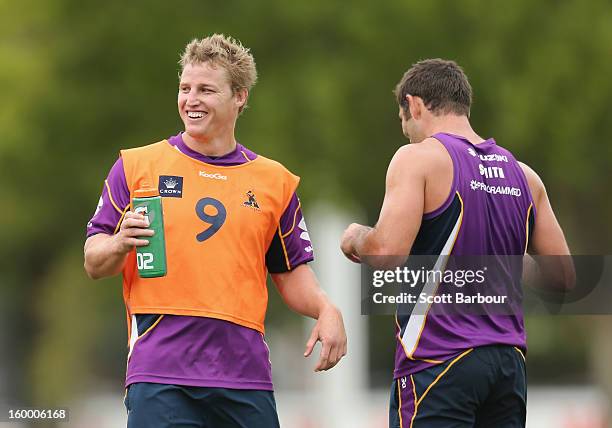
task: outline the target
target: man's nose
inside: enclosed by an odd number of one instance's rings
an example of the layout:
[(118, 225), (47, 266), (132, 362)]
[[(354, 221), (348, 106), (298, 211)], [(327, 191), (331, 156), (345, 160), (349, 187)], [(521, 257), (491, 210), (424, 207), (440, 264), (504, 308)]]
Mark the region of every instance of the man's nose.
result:
[(186, 101), (187, 105), (196, 105), (199, 103), (199, 99), (197, 97), (197, 93), (194, 91), (190, 91), (187, 95), (187, 99)]

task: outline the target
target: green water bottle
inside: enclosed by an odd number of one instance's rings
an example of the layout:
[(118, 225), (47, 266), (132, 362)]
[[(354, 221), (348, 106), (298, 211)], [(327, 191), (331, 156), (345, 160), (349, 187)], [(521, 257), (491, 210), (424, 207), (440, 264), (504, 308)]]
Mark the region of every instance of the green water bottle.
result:
[(139, 237), (139, 239), (144, 239), (150, 241), (147, 246), (136, 247), (136, 258), (139, 275), (143, 278), (164, 277), (167, 271), (162, 201), (158, 189), (150, 187), (144, 187), (134, 192), (133, 205), (133, 211), (143, 215), (148, 220), (149, 228), (155, 231), (153, 237)]

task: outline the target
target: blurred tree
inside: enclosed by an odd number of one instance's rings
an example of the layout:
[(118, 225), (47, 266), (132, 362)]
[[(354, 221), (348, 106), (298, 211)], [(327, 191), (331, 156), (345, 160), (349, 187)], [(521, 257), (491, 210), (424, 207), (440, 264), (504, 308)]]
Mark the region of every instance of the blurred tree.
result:
[[(8, 354), (13, 392), (24, 398), (62, 397), (74, 392), (92, 365), (88, 356), (98, 349), (122, 349), (126, 336), (115, 327), (97, 302), (118, 304), (119, 281), (91, 285), (82, 275), (80, 248), (86, 223), (95, 208), (102, 183), (120, 148), (149, 143), (180, 131), (175, 104), (179, 52), (190, 39), (220, 31), (238, 38), (253, 50), (260, 74), (248, 109), (238, 123), (237, 136), (242, 143), (267, 156), (280, 160), (304, 179), (299, 191), (306, 207), (319, 198), (350, 206), (363, 205), (374, 222), (383, 197), (385, 169), (395, 150), (404, 143), (391, 91), (405, 70), (418, 59), (437, 56), (455, 59), (465, 67), (474, 88), (475, 100), (472, 116), (476, 129), (512, 150), (541, 174), (575, 252), (609, 252), (612, 230), (607, 214), (612, 208), (609, 195), (612, 128), (608, 116), (612, 85), (612, 4), (605, 0), (485, 2), (481, 0), (417, 2), (388, 1), (381, 5), (361, 0), (347, 4), (316, 0), (307, 3), (267, 2), (147, 2), (146, 6), (115, 1), (102, 4), (63, 0), (44, 2), (25, 0), (18, 3), (0, 2), (0, 79), (3, 101), (0, 105), (0, 179), (2, 190), (0, 265), (3, 296), (0, 309), (13, 325), (4, 352)], [(539, 320), (528, 324), (544, 337), (554, 324), (557, 332), (547, 348), (535, 342), (529, 363), (560, 373), (570, 363), (554, 351), (569, 346), (562, 332), (569, 327), (589, 338), (588, 324), (579, 320)], [(390, 334), (373, 334), (372, 349), (387, 349), (371, 355), (376, 371), (391, 364)], [(585, 348), (574, 347), (571, 361), (580, 361), (572, 378), (587, 377)], [(372, 319), (372, 330), (393, 329), (387, 319)], [(18, 390), (24, 370), (30, 373), (28, 386)], [(115, 312), (117, 324), (124, 322), (120, 309)], [(46, 368), (54, 362), (53, 375)], [(72, 337), (73, 327), (82, 333)]]

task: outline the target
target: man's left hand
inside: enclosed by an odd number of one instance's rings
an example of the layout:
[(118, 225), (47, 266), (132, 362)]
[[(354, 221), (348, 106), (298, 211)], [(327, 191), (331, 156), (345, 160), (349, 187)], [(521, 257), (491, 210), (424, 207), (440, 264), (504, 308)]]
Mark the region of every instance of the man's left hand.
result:
[(347, 339), (342, 317), (340, 311), (332, 305), (328, 305), (322, 310), (312, 331), (305, 350), (304, 357), (308, 357), (312, 352), (317, 341), (321, 342), (322, 346), (319, 360), (314, 371), (317, 372), (330, 369), (336, 365), (347, 352)]

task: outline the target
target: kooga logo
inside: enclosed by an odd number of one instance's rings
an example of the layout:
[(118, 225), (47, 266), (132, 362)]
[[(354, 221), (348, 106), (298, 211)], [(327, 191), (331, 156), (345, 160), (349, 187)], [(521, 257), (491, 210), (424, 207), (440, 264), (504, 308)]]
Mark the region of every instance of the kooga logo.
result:
[(199, 176), (201, 177), (214, 179), (221, 180), (226, 180), (229, 178), (228, 177), (219, 173), (212, 173), (214, 174), (207, 173), (204, 171), (199, 171)]

